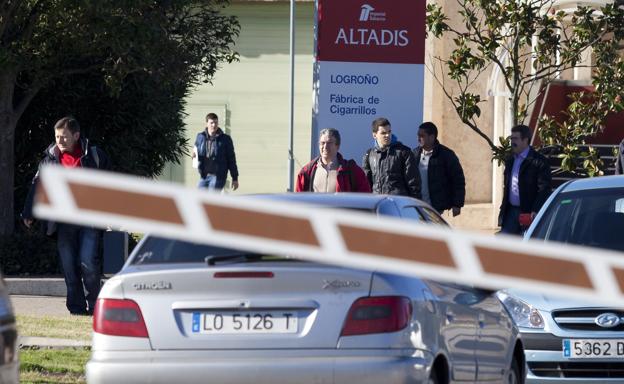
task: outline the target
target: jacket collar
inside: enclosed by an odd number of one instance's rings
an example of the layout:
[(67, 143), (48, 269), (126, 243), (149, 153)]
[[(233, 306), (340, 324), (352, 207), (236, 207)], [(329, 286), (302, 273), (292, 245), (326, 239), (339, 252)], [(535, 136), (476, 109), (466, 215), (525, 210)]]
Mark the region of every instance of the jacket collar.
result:
[[(57, 161), (60, 157), (60, 151), (57, 146), (56, 143), (53, 143), (48, 146), (48, 148), (44, 151), (46, 155), (53, 158)], [(86, 138), (81, 137), (80, 140), (80, 144), (82, 148), (83, 152), (83, 156), (87, 155), (89, 151), (89, 140)]]

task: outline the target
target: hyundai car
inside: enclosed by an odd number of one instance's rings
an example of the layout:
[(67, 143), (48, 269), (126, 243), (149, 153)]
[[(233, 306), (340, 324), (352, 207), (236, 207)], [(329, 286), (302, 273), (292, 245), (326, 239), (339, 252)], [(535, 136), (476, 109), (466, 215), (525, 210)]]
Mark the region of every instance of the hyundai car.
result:
[[(601, 306), (595, 303), (514, 290), (505, 290), (498, 295), (512, 314), (520, 330), (526, 354), (527, 370), (527, 383), (605, 383), (624, 383), (624, 307)], [(624, 253), (624, 176), (606, 176), (587, 179), (580, 179), (567, 182), (555, 190), (546, 202), (525, 234), (525, 239), (541, 240), (606, 249)], [(586, 256), (591, 259), (591, 248)]]

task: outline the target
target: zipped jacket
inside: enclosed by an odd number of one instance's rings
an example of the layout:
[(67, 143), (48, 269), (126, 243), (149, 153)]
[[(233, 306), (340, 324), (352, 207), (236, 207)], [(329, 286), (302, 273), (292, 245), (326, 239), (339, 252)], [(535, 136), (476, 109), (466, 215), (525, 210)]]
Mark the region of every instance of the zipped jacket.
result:
[[(370, 193), (371, 189), (363, 170), (358, 166), (354, 160), (345, 160), (339, 152), (337, 156), (339, 165), (337, 171), (336, 192), (366, 192)], [(316, 157), (302, 168), (298, 174), (295, 189), (296, 192), (313, 192), (313, 182), (320, 157)]]
[(362, 167), (366, 175), (373, 193), (384, 194), (403, 195), (421, 199), (421, 184), (419, 172), (414, 155), (411, 149), (400, 142), (390, 144), (387, 148), (372, 147), (364, 155)]
[[(33, 219), (32, 211), (34, 196), (39, 180), (40, 171), (43, 166), (49, 164), (56, 164), (60, 165), (60, 151), (56, 145), (56, 143), (52, 143), (43, 153), (43, 157), (39, 164), (37, 172), (31, 181), (31, 185), (25, 203), (24, 208), (21, 215), (23, 219)], [(85, 138), (81, 138), (80, 143), (84, 153), (80, 159), (79, 167), (84, 168), (88, 168), (104, 170), (111, 170), (111, 165), (110, 160), (104, 151), (95, 146), (89, 146), (89, 140)]]
[[(441, 144), (436, 139), (431, 157), (429, 160), (427, 171), (427, 179), (431, 204), (438, 212), (450, 209), (453, 207), (463, 207), (465, 200), (465, 179), (462, 167), (456, 154), (449, 148)], [(418, 147), (414, 151), (417, 169), (419, 167), (422, 151), (422, 147)]]
[(233, 181), (237, 181), (239, 176), (233, 142), (230, 136), (226, 134), (219, 128), (212, 142), (209, 138), (205, 130), (197, 134), (195, 143), (198, 159), (198, 171), (201, 177), (205, 178), (207, 174), (213, 174), (217, 176), (218, 183), (226, 181), (228, 170)]

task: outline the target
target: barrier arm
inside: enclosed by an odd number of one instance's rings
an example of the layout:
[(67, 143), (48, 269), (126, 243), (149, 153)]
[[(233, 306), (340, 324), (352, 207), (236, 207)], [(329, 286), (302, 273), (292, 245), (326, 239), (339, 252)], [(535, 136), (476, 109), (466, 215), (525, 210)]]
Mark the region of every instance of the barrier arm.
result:
[(186, 188), (178, 185), (107, 172), (83, 169), (67, 169), (57, 166), (49, 166), (42, 169), (34, 211), (36, 216), (43, 219), (104, 227), (114, 225), (133, 231), (192, 241), (253, 251), (268, 252), (318, 262), (356, 268), (377, 270), (465, 284), (491, 289), (514, 288), (591, 300), (607, 304), (624, 305), (624, 253), (535, 241), (525, 242), (514, 237), (485, 235), (392, 218), (376, 217), (369, 214), (337, 209), (319, 209), (309, 205), (255, 198), (251, 196), (230, 196), (204, 190)]

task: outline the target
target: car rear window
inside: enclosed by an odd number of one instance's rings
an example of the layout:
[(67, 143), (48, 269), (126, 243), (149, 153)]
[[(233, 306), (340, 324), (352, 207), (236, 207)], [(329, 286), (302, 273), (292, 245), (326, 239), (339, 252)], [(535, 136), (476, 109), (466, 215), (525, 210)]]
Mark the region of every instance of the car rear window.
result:
[(624, 227), (624, 188), (614, 188), (612, 189), (599, 189), (560, 193), (549, 206), (533, 233), (532, 238), (563, 242), (568, 243), (624, 251), (624, 237), (621, 232)]
[[(150, 236), (142, 243), (132, 259), (131, 264), (137, 265), (171, 263), (190, 263), (205, 262), (207, 257), (218, 257), (227, 256), (248, 255), (249, 252), (239, 250), (231, 248), (227, 248), (195, 243), (184, 241)], [(282, 259), (272, 255), (271, 260)]]

